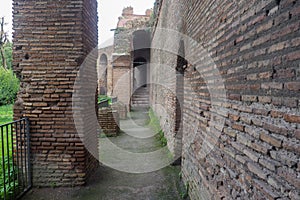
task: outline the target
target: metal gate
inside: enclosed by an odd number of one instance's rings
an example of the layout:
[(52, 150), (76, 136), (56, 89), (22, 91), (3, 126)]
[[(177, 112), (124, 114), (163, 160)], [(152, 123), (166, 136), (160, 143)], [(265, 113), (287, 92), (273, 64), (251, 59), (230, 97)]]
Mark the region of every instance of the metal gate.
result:
[(26, 118), (9, 123), (0, 126), (0, 153), (1, 157), (0, 164), (0, 199), (8, 200), (9, 199), (18, 199), (30, 189), (32, 185), (31, 169), (30, 158), (30, 143), (29, 122), (27, 118)]

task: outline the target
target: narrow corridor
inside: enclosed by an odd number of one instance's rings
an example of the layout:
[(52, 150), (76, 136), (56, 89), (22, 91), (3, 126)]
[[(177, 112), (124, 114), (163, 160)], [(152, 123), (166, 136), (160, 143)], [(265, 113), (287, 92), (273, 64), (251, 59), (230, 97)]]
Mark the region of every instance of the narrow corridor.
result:
[[(128, 152), (137, 153), (153, 152), (162, 148), (156, 138), (153, 130), (147, 127), (148, 118), (148, 113), (144, 111), (131, 112), (128, 120), (122, 120), (120, 125), (122, 131), (120, 135), (116, 137), (104, 138), (100, 138), (100, 155), (101, 159), (107, 162), (111, 162), (115, 161), (120, 164), (113, 167), (120, 170), (113, 169), (102, 164), (91, 178), (86, 187), (77, 187), (72, 189), (62, 188), (50, 188), (34, 189), (27, 194), (23, 199), (28, 200), (54, 200), (58, 199), (71, 200), (75, 199), (86, 200), (174, 200), (181, 199), (182, 192), (180, 192), (181, 185), (180, 182), (180, 166), (169, 166), (147, 173), (128, 173), (123, 171), (131, 171), (130, 166), (139, 170), (144, 170), (137, 166), (151, 165), (155, 167), (158, 166), (162, 159), (168, 160), (167, 152), (161, 151), (160, 160), (154, 161), (147, 161), (147, 157), (143, 160), (129, 161), (133, 165), (127, 166), (126, 158), (121, 159), (122, 153), (116, 156), (114, 150), (106, 149), (107, 142), (102, 142), (108, 138), (112, 144)], [(146, 170), (151, 170), (151, 168), (146, 168)], [(120, 169), (124, 166), (124, 170)]]

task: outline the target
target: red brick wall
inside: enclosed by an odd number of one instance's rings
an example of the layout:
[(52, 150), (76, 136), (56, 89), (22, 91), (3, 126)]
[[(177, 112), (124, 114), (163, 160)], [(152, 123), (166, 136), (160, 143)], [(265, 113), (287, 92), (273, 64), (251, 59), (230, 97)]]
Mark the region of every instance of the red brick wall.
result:
[[(95, 160), (90, 155), (78, 135), (74, 124), (72, 108), (72, 101), (73, 85), (75, 81), (79, 67), (87, 55), (97, 44), (97, 4), (95, 0), (68, 1), (28, 1), (14, 0), (14, 19), (13, 26), (15, 31), (13, 36), (14, 48), (13, 57), (14, 55), (14, 69), (21, 80), (21, 89), (19, 93), (15, 108), (15, 118), (28, 117), (30, 121), (31, 125), (33, 176), (33, 182), (35, 186), (67, 186), (80, 185), (84, 184), (88, 174), (95, 165)], [(88, 134), (92, 134), (93, 130), (89, 130)], [(88, 143), (92, 146), (98, 144)], [(95, 106), (91, 109), (95, 110)]]
[[(166, 10), (162, 9), (159, 20), (158, 27), (175, 27), (201, 45), (209, 52), (224, 82), (227, 99), (217, 99), (216, 105), (220, 112), (216, 115), (225, 119), (224, 127), (218, 130), (217, 124), (213, 126), (211, 115), (216, 114), (212, 110), (211, 95), (208, 89), (206, 80), (213, 80), (217, 77), (213, 72), (213, 63), (205, 61), (194, 63), (185, 71), (185, 91), (184, 96), (182, 169), (184, 182), (189, 183), (189, 194), (192, 199), (287, 199), (299, 199), (300, 184), (299, 179), (300, 174), (299, 161), (299, 130), (300, 114), (299, 109), (300, 73), (299, 69), (300, 57), (300, 2), (295, 0), (277, 1), (270, 0), (264, 1), (255, 0), (251, 1), (208, 0), (200, 1), (174, 1), (164, 0), (163, 4)], [(177, 10), (183, 7), (185, 16), (181, 26), (173, 26), (179, 23), (172, 11), (171, 6), (177, 6)], [(199, 154), (204, 143), (212, 143), (211, 139), (216, 141), (215, 148), (204, 158)], [(157, 103), (162, 103), (166, 96), (160, 97), (165, 93), (153, 89), (151, 98)], [(152, 62), (167, 63), (172, 56), (162, 56), (158, 57), (153, 53)], [(186, 54), (189, 55), (200, 50), (186, 44)], [(161, 47), (166, 46), (167, 40), (161, 40)], [(164, 73), (164, 69), (156, 69), (156, 73)], [(193, 133), (194, 128), (198, 128), (197, 133), (193, 139)], [(155, 33), (153, 39), (162, 37)], [(204, 54), (194, 55), (200, 58)], [(221, 88), (210, 88), (216, 91)], [(201, 73), (195, 69), (202, 69)], [(195, 93), (190, 92), (191, 87)]]
[(113, 109), (109, 107), (105, 107), (107, 108), (100, 108), (98, 112), (99, 118), (99, 123), (101, 130), (101, 132), (105, 134), (107, 136), (117, 136), (118, 133), (119, 135), (120, 129), (120, 124), (119, 115), (118, 111)]
[[(181, 156), (182, 138), (182, 134), (179, 130), (181, 124), (178, 118), (180, 107), (179, 103), (180, 95), (176, 95), (180, 90), (176, 87), (180, 78), (176, 76), (177, 72), (176, 71), (179, 46), (179, 40), (174, 33), (182, 31), (182, 23), (184, 10), (182, 5), (179, 0), (173, 1), (164, 1), (162, 6), (160, 8), (159, 19), (154, 33), (152, 43), (150, 72), (151, 71), (150, 77), (151, 81), (150, 98), (151, 104), (158, 117), (161, 117), (161, 125), (166, 137), (168, 141), (168, 148), (176, 159)], [(168, 30), (173, 30), (173, 33), (168, 32)], [(161, 105), (156, 107), (155, 104)]]
[(113, 91), (113, 96), (115, 96), (119, 99), (117, 100), (121, 102), (124, 104), (128, 110), (129, 108), (131, 93), (131, 81), (130, 60), (130, 56), (121, 56), (116, 59), (114, 59), (113, 64), (112, 75), (112, 79), (113, 87), (112, 85)]

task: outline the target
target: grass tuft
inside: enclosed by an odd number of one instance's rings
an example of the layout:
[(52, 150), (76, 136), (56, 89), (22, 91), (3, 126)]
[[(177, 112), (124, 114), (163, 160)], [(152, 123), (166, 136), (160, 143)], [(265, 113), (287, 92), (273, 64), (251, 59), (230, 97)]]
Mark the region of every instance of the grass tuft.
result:
[(158, 118), (155, 114), (152, 108), (150, 108), (149, 113), (150, 122), (149, 122), (148, 126), (152, 128), (157, 134), (156, 133), (156, 137), (160, 143), (161, 146), (163, 147), (167, 145), (167, 140), (164, 135), (164, 133), (160, 126), (160, 122)]
[(8, 123), (13, 121), (13, 105), (3, 105), (5, 106), (0, 106), (0, 125)]

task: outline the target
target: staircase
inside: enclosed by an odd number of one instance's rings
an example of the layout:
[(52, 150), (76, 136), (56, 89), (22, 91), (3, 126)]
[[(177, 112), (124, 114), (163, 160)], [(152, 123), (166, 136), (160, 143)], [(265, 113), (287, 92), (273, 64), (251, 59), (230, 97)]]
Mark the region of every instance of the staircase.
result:
[(134, 92), (131, 98), (131, 108), (134, 109), (148, 109), (149, 107), (149, 87), (140, 87)]

